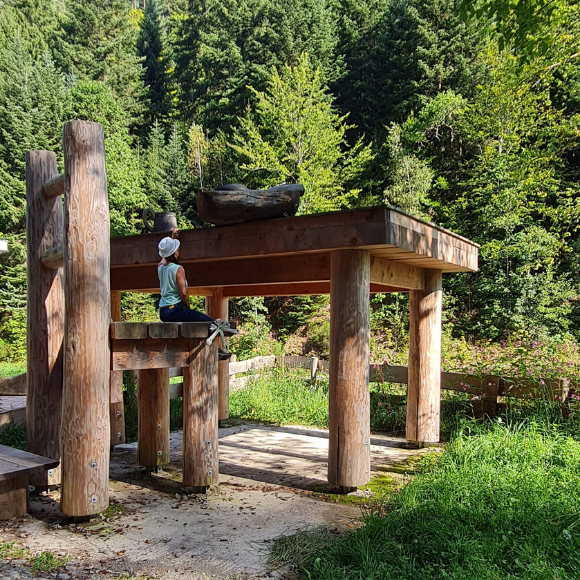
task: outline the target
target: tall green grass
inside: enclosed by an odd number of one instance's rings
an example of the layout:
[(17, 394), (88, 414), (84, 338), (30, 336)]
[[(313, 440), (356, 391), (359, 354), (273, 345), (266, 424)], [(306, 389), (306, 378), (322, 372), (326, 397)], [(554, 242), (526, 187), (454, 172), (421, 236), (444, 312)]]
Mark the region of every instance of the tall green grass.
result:
[(418, 475), (386, 504), (378, 505), (365, 516), (362, 528), (326, 546), (309, 557), (305, 567), (305, 577), (318, 580), (425, 580), (442, 579), (465, 580), (562, 580), (580, 577), (580, 443), (571, 436), (566, 424), (553, 424), (542, 415), (539, 420), (527, 419), (522, 422), (482, 424), (467, 422), (447, 446), (433, 467)]

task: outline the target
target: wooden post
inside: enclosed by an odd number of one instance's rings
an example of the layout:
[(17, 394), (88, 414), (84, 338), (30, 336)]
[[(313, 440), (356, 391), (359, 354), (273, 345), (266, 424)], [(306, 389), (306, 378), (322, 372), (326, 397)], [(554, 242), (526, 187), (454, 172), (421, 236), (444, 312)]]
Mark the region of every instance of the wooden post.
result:
[[(26, 154), (26, 192), (27, 204), (26, 227), (27, 251), (27, 448), (29, 452), (54, 459), (60, 459), (61, 420), (63, 375), (64, 297), (62, 269), (47, 269), (41, 262), (41, 257), (45, 252), (63, 243), (63, 209), (61, 196), (47, 197), (42, 192), (44, 183), (58, 174), (55, 153), (46, 151), (31, 151)], [(61, 468), (57, 468), (30, 476), (30, 483), (40, 488), (61, 483)]]
[(139, 370), (137, 383), (138, 419), (138, 449), (137, 456), (138, 464), (152, 469), (170, 463), (170, 418), (169, 395), (169, 368)]
[[(218, 370), (218, 418), (220, 421), (229, 418), (229, 361), (219, 361)], [(206, 298), (206, 313), (210, 316), (215, 319), (219, 318), (223, 321), (228, 320), (229, 311), (228, 304), (228, 298), (223, 298), (223, 288), (217, 287), (213, 289), (213, 296)]]
[(218, 437), (218, 343), (214, 340), (211, 346), (207, 346), (204, 341), (192, 341), (193, 349), (191, 354), (192, 358), (190, 365), (183, 369), (183, 486), (193, 487), (196, 492), (205, 492), (210, 485), (219, 482)]
[(370, 400), (368, 380), (369, 374), (370, 340), (370, 257), (368, 252), (359, 250), (340, 250), (332, 252), (330, 269), (331, 285), (329, 413), (329, 443), (328, 480), (330, 484), (340, 487), (342, 491), (350, 491), (370, 481)]
[(410, 333), (408, 378), (406, 440), (423, 444), (439, 443), (440, 437), (440, 401), (441, 379), (441, 330), (442, 308), (442, 272), (438, 270), (425, 270), (425, 290), (411, 290), (409, 303), (410, 317)]
[(311, 361), (311, 369), (310, 367), (311, 375), (311, 384), (316, 386), (318, 369), (319, 360), (317, 357), (312, 357), (310, 363)]
[(66, 319), (62, 435), (62, 462), (61, 510), (66, 516), (83, 517), (103, 511), (108, 507), (109, 453), (110, 436), (109, 411), (110, 385), (110, 354), (109, 329), (111, 316), (110, 305), (110, 228), (105, 165), (103, 128), (99, 124), (82, 121), (65, 123), (63, 141), (65, 164), (65, 230), (64, 253)]
[[(112, 452), (115, 446), (125, 442), (125, 423), (124, 412), (123, 389), (123, 371), (111, 371), (110, 390), (110, 447)], [(121, 291), (111, 291), (111, 321), (121, 321)]]

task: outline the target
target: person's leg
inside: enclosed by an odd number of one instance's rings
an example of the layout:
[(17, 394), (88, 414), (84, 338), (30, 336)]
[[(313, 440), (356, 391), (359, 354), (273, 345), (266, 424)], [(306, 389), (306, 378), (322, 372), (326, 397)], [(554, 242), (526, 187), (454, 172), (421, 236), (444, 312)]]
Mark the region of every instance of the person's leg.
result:
[(196, 310), (187, 309), (184, 304), (177, 304), (172, 308), (161, 309), (162, 322), (213, 322), (213, 318)]

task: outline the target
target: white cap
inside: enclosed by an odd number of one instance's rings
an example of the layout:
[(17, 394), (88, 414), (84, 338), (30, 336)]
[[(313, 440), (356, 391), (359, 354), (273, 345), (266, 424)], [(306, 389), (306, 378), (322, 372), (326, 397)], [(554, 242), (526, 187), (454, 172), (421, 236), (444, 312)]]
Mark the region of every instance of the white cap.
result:
[(180, 245), (180, 241), (176, 239), (169, 237), (165, 237), (158, 243), (159, 254), (161, 257), (166, 258), (172, 255), (178, 249)]

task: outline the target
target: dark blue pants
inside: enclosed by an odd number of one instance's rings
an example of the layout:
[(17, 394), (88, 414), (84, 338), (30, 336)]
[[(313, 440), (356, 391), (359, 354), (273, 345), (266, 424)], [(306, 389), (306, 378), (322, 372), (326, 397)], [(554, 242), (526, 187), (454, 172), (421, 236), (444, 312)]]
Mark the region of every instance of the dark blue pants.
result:
[(188, 309), (182, 302), (169, 307), (163, 307), (159, 309), (160, 318), (162, 322), (212, 322), (213, 318), (196, 310)]

